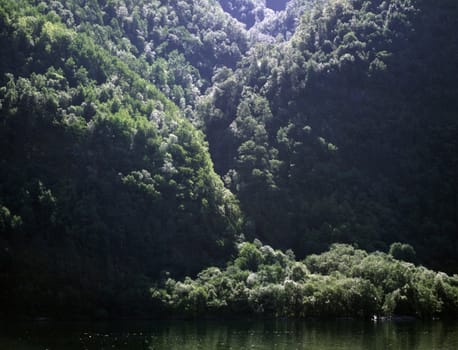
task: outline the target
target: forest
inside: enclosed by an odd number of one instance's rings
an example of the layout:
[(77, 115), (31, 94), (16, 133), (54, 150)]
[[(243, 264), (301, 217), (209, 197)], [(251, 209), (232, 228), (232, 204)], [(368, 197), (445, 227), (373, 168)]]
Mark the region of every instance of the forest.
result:
[(454, 0), (276, 0), (0, 0), (0, 286), (0, 317), (97, 318), (209, 317), (216, 315), (261, 315), (279, 317), (359, 317), (407, 315), (419, 318), (458, 317), (458, 34), (458, 3)]

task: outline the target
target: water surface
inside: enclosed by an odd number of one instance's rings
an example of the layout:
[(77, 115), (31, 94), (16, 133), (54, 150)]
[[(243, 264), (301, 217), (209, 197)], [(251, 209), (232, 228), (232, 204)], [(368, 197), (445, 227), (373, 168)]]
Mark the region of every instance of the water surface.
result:
[(0, 350), (73, 350), (80, 349), (167, 350), (224, 350), (228, 349), (239, 350), (245, 349), (274, 350), (303, 350), (307, 349), (330, 350), (406, 349), (411, 350), (458, 350), (458, 323), (441, 321), (422, 322), (416, 321), (390, 322), (364, 322), (348, 320), (328, 321), (295, 321), (285, 320), (251, 321), (232, 320), (228, 321), (170, 321), (95, 323), (64, 323), (44, 322), (22, 323), (0, 323)]

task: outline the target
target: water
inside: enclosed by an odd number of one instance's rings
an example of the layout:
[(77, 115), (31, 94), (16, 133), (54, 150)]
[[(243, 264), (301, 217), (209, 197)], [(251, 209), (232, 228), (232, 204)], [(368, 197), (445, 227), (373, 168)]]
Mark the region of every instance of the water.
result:
[(377, 323), (346, 320), (332, 321), (283, 321), (279, 320), (259, 321), (233, 321), (173, 321), (97, 323), (59, 323), (45, 322), (0, 324), (0, 350), (89, 350), (93, 349), (154, 350), (221, 350), (232, 349), (285, 350), (326, 349), (339, 350), (399, 349), (414, 350), (458, 350), (458, 323), (441, 321), (427, 322), (404, 321), (400, 322), (381, 322)]

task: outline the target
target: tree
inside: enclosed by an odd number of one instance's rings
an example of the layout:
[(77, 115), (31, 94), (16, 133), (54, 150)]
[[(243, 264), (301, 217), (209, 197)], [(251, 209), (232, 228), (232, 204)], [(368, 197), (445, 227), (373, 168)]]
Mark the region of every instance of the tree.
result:
[(416, 262), (417, 260), (416, 253), (413, 247), (409, 244), (404, 244), (399, 242), (395, 242), (390, 245), (389, 254), (395, 258), (395, 259), (402, 260), (410, 262)]

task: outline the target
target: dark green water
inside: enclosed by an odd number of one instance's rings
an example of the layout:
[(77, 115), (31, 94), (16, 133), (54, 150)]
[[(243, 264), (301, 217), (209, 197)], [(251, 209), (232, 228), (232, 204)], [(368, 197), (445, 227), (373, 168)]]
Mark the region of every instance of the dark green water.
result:
[(2, 323), (0, 330), (0, 350), (47, 350), (106, 349), (190, 350), (263, 349), (294, 350), (298, 349), (337, 350), (379, 349), (438, 350), (458, 350), (458, 323), (438, 321), (430, 322), (381, 322), (377, 323), (342, 320), (329, 322), (319, 321), (242, 321), (203, 321), (131, 322), (103, 324), (99, 323), (52, 323), (48, 322), (22, 323)]

